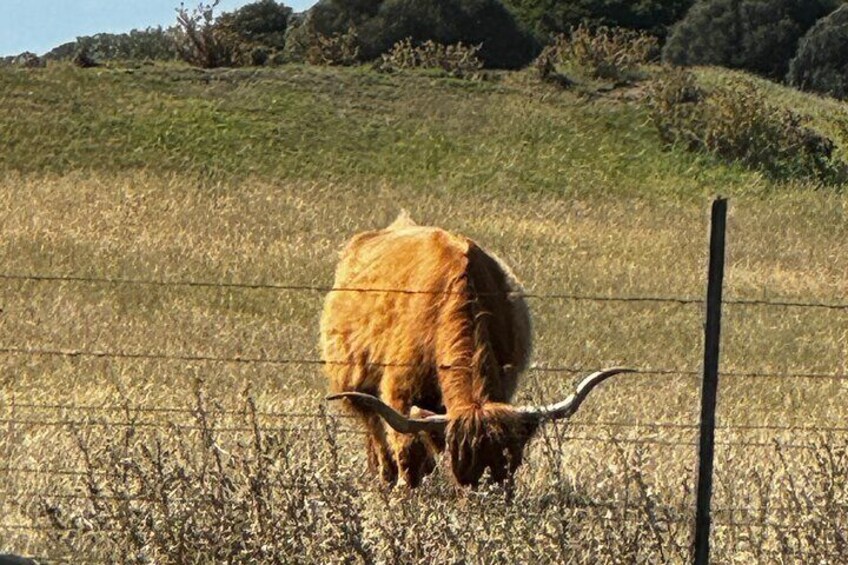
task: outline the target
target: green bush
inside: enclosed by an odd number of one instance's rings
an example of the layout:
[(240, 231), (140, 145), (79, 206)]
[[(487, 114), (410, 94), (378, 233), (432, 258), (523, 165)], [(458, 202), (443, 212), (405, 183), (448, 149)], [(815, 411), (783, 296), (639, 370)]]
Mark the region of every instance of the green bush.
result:
[[(294, 15), (289, 22), (284, 52), (287, 59), (291, 61), (315, 63), (316, 59), (321, 59), (320, 53), (329, 40), (335, 37), (338, 42), (343, 35), (353, 36), (351, 32), (356, 30), (366, 22), (375, 16), (382, 0), (318, 0), (320, 1), (304, 14)], [(362, 60), (359, 34), (356, 32), (356, 61)]]
[(99, 66), (99, 63), (92, 57), (87, 48), (83, 44), (72, 59), (72, 63), (79, 68), (93, 68)]
[(737, 162), (760, 171), (774, 178), (807, 178), (830, 184), (845, 182), (848, 178), (848, 165), (835, 155), (836, 147), (832, 140), (810, 128), (806, 120), (790, 110), (772, 105), (753, 83), (745, 80), (707, 92), (698, 85), (693, 74), (683, 69), (672, 69), (653, 83), (650, 89), (651, 119), (664, 142), (683, 146), (690, 150), (707, 152), (729, 162)]
[(230, 13), (223, 13), (217, 19), (214, 13), (221, 0), (214, 0), (208, 4), (201, 3), (191, 12), (182, 5), (178, 10), (177, 23), (175, 34), (177, 49), (181, 58), (191, 64), (206, 68), (265, 64), (276, 51), (280, 51), (285, 47), (287, 29), (292, 10), (272, 0), (259, 0)]
[(790, 64), (787, 80), (792, 85), (802, 89), (830, 95), (839, 98), (848, 98), (848, 4), (819, 21), (800, 42), (798, 52)]
[(307, 13), (305, 24), (309, 27), (312, 32), (325, 36), (329, 36), (335, 33), (342, 33), (353, 27), (361, 26), (371, 19), (376, 16), (384, 0), (319, 0)]
[(519, 68), (529, 63), (538, 52), (539, 46), (533, 37), (519, 26), (513, 16), (499, 0), (395, 0), (346, 2), (342, 0), (320, 0), (310, 11), (298, 29), (289, 35), (286, 48), (295, 58), (305, 52), (305, 46), (314, 43), (314, 36), (330, 37), (344, 33), (353, 26), (359, 34), (359, 61), (374, 60), (391, 49), (397, 42), (409, 38), (416, 44), (432, 41), (446, 45), (460, 43), (477, 45), (482, 44), (479, 55), (485, 66), (500, 68)]
[(409, 37), (416, 42), (432, 41), (446, 45), (459, 43), (481, 45), (479, 56), (486, 67), (505, 68), (519, 68), (525, 66), (538, 54), (539, 46), (531, 34), (520, 27), (513, 16), (499, 0), (386, 0), (382, 5), (377, 17), (369, 24), (368, 33), (363, 28), (363, 37), (371, 37), (377, 40), (369, 44), (370, 54), (375, 56), (386, 51), (399, 40)]
[(783, 79), (788, 69), (789, 62), (795, 53), (798, 41), (815, 22), (835, 9), (840, 0), (703, 0), (693, 6), (684, 19), (673, 28), (663, 51), (664, 61), (677, 65), (717, 65), (748, 70), (773, 79)]
[(481, 78), (482, 61), (476, 56), (481, 46), (467, 46), (461, 43), (447, 46), (429, 41), (417, 46), (409, 38), (396, 43), (388, 53), (384, 54), (374, 67), (378, 70), (384, 72), (391, 72), (402, 69), (440, 69), (450, 76), (457, 78), (477, 79)]
[(67, 60), (72, 59), (83, 50), (93, 60), (102, 62), (117, 60), (173, 60), (177, 58), (177, 50), (173, 31), (157, 27), (140, 30), (133, 30), (128, 33), (118, 34), (101, 33), (91, 36), (82, 36), (73, 41), (58, 46), (47, 53), (44, 58), (54, 60)]
[[(212, 3), (201, 3), (191, 11), (182, 4), (178, 10), (176, 26), (167, 30), (159, 27), (118, 34), (104, 33), (80, 37), (75, 41), (59, 45), (44, 56), (49, 59), (96, 62), (119, 60), (172, 60), (180, 58), (195, 66), (211, 67), (266, 64), (276, 52), (283, 50), (289, 21), (292, 15), (291, 9), (273, 0), (260, 0), (246, 5), (232, 12), (214, 15), (221, 0), (212, 0)], [(83, 58), (77, 56), (81, 53), (85, 54)]]
[(43, 68), (47, 66), (46, 59), (28, 51), (26, 51), (17, 55), (11, 56), (4, 58), (4, 66), (14, 66), (26, 68)]
[(625, 82), (641, 78), (640, 66), (649, 61), (658, 49), (658, 39), (646, 33), (618, 28), (601, 27), (593, 30), (582, 24), (570, 34), (559, 35), (542, 53), (535, 64), (544, 79), (552, 73), (562, 71), (569, 75), (573, 74), (592, 79), (612, 80)]
[(626, 0), (505, 0), (506, 5), (514, 12), (520, 21), (534, 30), (543, 37), (551, 37), (562, 33), (566, 33), (582, 24), (593, 28), (601, 26), (625, 28), (647, 32), (660, 38), (666, 37), (669, 27), (681, 19), (695, 0), (642, 0), (638, 1)]
[(251, 50), (258, 47), (274, 50), (282, 50), (285, 45), (285, 36), (292, 10), (284, 5), (273, 0), (259, 0), (228, 13), (224, 13), (216, 20), (216, 25), (220, 30), (235, 36)]
[(256, 46), (251, 49), (249, 53), (250, 65), (253, 66), (262, 66), (266, 65), (269, 61), (271, 57), (271, 52), (268, 48), (260, 46)]
[(331, 66), (348, 66), (353, 65), (358, 61), (359, 51), (359, 37), (355, 28), (351, 27), (346, 33), (336, 33), (330, 36), (314, 35), (306, 37), (309, 41), (305, 53), (305, 60), (308, 64)]

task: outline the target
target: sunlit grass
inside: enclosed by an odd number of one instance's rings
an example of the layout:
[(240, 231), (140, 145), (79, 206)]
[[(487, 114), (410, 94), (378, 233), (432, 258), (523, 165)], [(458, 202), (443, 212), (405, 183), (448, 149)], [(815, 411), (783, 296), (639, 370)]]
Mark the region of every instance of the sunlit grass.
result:
[[(494, 83), (466, 83), (413, 74), (384, 76), (360, 70), (287, 69), (262, 72), (201, 73), (181, 68), (82, 71), (61, 67), (26, 74), (0, 69), (3, 138), (10, 141), (0, 154), (0, 264), (2, 273), (67, 275), (142, 280), (328, 286), (340, 245), (357, 231), (386, 225), (403, 208), (421, 223), (436, 224), (472, 237), (507, 261), (532, 293), (606, 297), (699, 297), (704, 295), (709, 195), (731, 195), (725, 297), (844, 303), (848, 294), (847, 198), (836, 191), (766, 181), (758, 175), (660, 147), (639, 103), (606, 98), (592, 101), (537, 85), (527, 75), (506, 75)], [(580, 562), (684, 562), (691, 532), (696, 430), (689, 428), (615, 427), (597, 422), (697, 424), (699, 401), (698, 371), (701, 361), (702, 309), (699, 304), (602, 302), (561, 298), (530, 298), (535, 327), (534, 363), (546, 367), (627, 365), (682, 373), (623, 375), (596, 392), (570, 426), (553, 429), (532, 444), (513, 504), (506, 495), (455, 491), (441, 470), (423, 493), (381, 495), (366, 475), (359, 435), (342, 432), (337, 446), (328, 443), (320, 420), (261, 415), (268, 412), (318, 414), (325, 388), (319, 365), (255, 360), (317, 360), (317, 322), (323, 296), (320, 291), (0, 280), (0, 347), (162, 355), (173, 359), (5, 354), (0, 355), (0, 446), (6, 467), (110, 470), (123, 458), (153, 472), (157, 466), (144, 453), (158, 438), (168, 450), (165, 475), (206, 501), (196, 532), (216, 531), (210, 510), (226, 499), (229, 524), (243, 514), (234, 500), (255, 501), (246, 490), (228, 500), (212, 482), (184, 479), (224, 452), (246, 467), (224, 473), (243, 490), (246, 476), (268, 476), (276, 502), (277, 537), (262, 538), (274, 551), (287, 552), (283, 537), (303, 536), (304, 561), (366, 559), (460, 559), (473, 545), (478, 560), (573, 560)], [(838, 458), (846, 438), (799, 431), (719, 429), (716, 507), (767, 505), (759, 515), (723, 513), (719, 521), (773, 522), (791, 530), (788, 538), (760, 529), (716, 526), (714, 548), (720, 562), (813, 561), (839, 555), (838, 538), (817, 547), (807, 533), (845, 529), (840, 494), (827, 490), (827, 456)], [(848, 311), (731, 305), (725, 311), (722, 365), (724, 371), (845, 374), (848, 352)], [(721, 381), (719, 425), (845, 426), (846, 381), (726, 376)], [(8, 523), (48, 524), (40, 500), (64, 508), (63, 519), (111, 520), (112, 514), (91, 515), (97, 496), (76, 502), (38, 494), (87, 494), (84, 477), (8, 471), (0, 501)], [(112, 536), (110, 543), (17, 530), (0, 534), (1, 549), (40, 554), (79, 551), (93, 558), (136, 560), (125, 537)], [(294, 429), (274, 456), (274, 471), (258, 467), (245, 395), (255, 398), (261, 427)], [(530, 370), (517, 393), (520, 401), (566, 395), (577, 378), (573, 373)], [(195, 409), (202, 389), (207, 414), (136, 412), (133, 407)], [(329, 490), (323, 495), (304, 488), (295, 501), (280, 484), (297, 479)], [(118, 413), (37, 407), (33, 404), (122, 407)], [(796, 445), (824, 441), (820, 450), (773, 448), (773, 438)], [(224, 427), (212, 448), (199, 417)], [(85, 422), (89, 417), (106, 425), (78, 426), (81, 442), (61, 420)], [(603, 501), (634, 505), (633, 511), (599, 509)], [(150, 488), (130, 481), (124, 487), (151, 496)], [(163, 507), (139, 505), (161, 522)], [(683, 445), (611, 443), (611, 438)], [(159, 549), (148, 550), (161, 561), (178, 560)], [(196, 548), (196, 561), (222, 559)], [(86, 466), (79, 444), (88, 445), (93, 458)], [(104, 492), (115, 494), (119, 482), (103, 482)], [(199, 428), (178, 434), (168, 423)], [(742, 441), (766, 446), (727, 446)]]

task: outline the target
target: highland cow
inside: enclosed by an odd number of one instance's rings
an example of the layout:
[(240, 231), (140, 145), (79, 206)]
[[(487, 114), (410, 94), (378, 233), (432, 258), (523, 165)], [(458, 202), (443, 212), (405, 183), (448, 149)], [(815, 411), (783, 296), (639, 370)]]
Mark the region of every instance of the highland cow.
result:
[(580, 385), (576, 393), (561, 403), (540, 407), (516, 407), (508, 404), (515, 391), (520, 373), (527, 367), (531, 348), (531, 321), (520, 283), (505, 264), (470, 240), (435, 227), (418, 226), (404, 213), (389, 228), (357, 234), (342, 251), (333, 289), (327, 296), (321, 321), (321, 347), (331, 393), (328, 399), (343, 399), (365, 427), (369, 466), (387, 482), (415, 486), (434, 469), (437, 454), (447, 449), (453, 476), (462, 485), (477, 485), (487, 468), (493, 481), (508, 479), (521, 463), (525, 446), (543, 420), (566, 417), (573, 413), (592, 388), (607, 378), (628, 369), (613, 368), (590, 375)]

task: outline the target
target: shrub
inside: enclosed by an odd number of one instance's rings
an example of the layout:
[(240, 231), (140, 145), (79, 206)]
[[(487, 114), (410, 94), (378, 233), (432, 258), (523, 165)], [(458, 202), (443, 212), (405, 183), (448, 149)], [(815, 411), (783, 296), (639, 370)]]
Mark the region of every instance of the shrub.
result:
[(342, 33), (352, 26), (361, 26), (371, 19), (376, 16), (384, 0), (320, 0), (308, 11), (305, 24), (314, 32), (318, 34), (328, 36), (334, 33)]
[[(300, 62), (310, 62), (314, 64), (322, 64), (318, 56), (329, 39), (336, 37), (337, 39), (346, 34), (351, 35), (352, 30), (356, 30), (356, 22), (362, 21), (362, 17), (355, 17), (352, 8), (358, 3), (354, 2), (349, 5), (337, 5), (326, 0), (317, 4), (305, 14), (294, 15), (290, 20), (286, 35), (284, 52), (286, 60)], [(360, 61), (360, 52), (357, 32), (356, 59)]]
[[(344, 438), (357, 431), (331, 417), (267, 421), (250, 398), (242, 410), (227, 411), (207, 400), (201, 391), (192, 413), (169, 421), (158, 431), (126, 404), (126, 425), (104, 427), (107, 433), (92, 435), (86, 425), (74, 431), (77, 449), (67, 455), (82, 460), (77, 492), (70, 494), (56, 480), (55, 495), (47, 491), (28, 511), (37, 515), (36, 527), (48, 533), (57, 552), (61, 550), (80, 563), (171, 564), (200, 563), (465, 563), (471, 546), (477, 563), (530, 562), (542, 555), (547, 561), (656, 562), (686, 560), (688, 522), (681, 522), (677, 507), (665, 504), (649, 471), (657, 462), (645, 451), (617, 446), (605, 452), (604, 463), (590, 482), (592, 493), (574, 478), (564, 456), (567, 435), (560, 429), (538, 444), (536, 480), (519, 480), (508, 486), (484, 485), (473, 491), (455, 488), (437, 472), (415, 490), (381, 488), (361, 472), (366, 462), (353, 455)], [(610, 504), (613, 494), (626, 496), (627, 504)]]
[(79, 49), (74, 56), (71, 62), (76, 66), (82, 68), (93, 68), (99, 66), (99, 64), (91, 55), (89, 49), (85, 45), (81, 45)]
[(800, 42), (798, 52), (790, 64), (787, 80), (792, 85), (805, 90), (809, 90), (841, 98), (848, 98), (848, 4), (819, 21)]
[(704, 0), (695, 5), (681, 22), (674, 27), (663, 51), (663, 57), (666, 62), (678, 65), (717, 65), (748, 70), (773, 79), (782, 79), (786, 74), (789, 62), (795, 52), (799, 39), (817, 20), (835, 9), (838, 0)]
[(656, 38), (645, 33), (622, 29), (601, 27), (593, 31), (586, 26), (581, 25), (569, 35), (560, 35), (542, 53), (535, 64), (543, 79), (563, 67), (569, 73), (575, 73), (591, 79), (626, 81), (640, 78), (639, 69), (641, 65), (649, 61), (656, 52), (658, 43)]
[(266, 64), (269, 60), (271, 56), (271, 52), (266, 47), (258, 46), (251, 49), (249, 54), (250, 60), (250, 64), (253, 66), (262, 66)]
[(58, 46), (46, 54), (45, 58), (54, 60), (73, 59), (80, 51), (85, 50), (92, 59), (101, 62), (116, 60), (173, 60), (178, 57), (173, 31), (157, 27), (140, 30), (132, 30), (128, 33), (118, 34), (101, 33), (91, 36), (82, 36), (73, 41)]
[(320, 0), (311, 10), (297, 32), (290, 35), (286, 50), (294, 54), (304, 53), (304, 45), (312, 41), (310, 37), (324, 36), (329, 37), (346, 32), (353, 25), (359, 32), (359, 61), (374, 60), (390, 50), (394, 44), (408, 37), (416, 44), (432, 41), (446, 45), (460, 43), (476, 45), (483, 44), (478, 55), (486, 67), (519, 68), (531, 61), (538, 51), (538, 45), (531, 35), (517, 24), (512, 14), (497, 0), (399, 0), (344, 2), (340, 0)]
[(259, 47), (269, 50), (282, 50), (285, 45), (285, 36), (292, 10), (284, 5), (273, 0), (258, 0), (229, 13), (223, 13), (216, 22), (217, 29), (238, 38), (238, 41), (246, 45), (243, 49), (246, 51)]
[(116, 36), (120, 39), (118, 49), (117, 58), (140, 60), (146, 59), (153, 60), (176, 60), (178, 56), (173, 29), (165, 29), (161, 27), (149, 28), (142, 30), (132, 30), (127, 34), (123, 34)]
[(312, 65), (345, 66), (353, 65), (358, 61), (359, 49), (359, 38), (355, 28), (350, 28), (346, 33), (336, 33), (330, 36), (314, 35), (307, 37), (308, 42), (305, 53), (305, 61)]
[(182, 4), (178, 11), (176, 37), (177, 48), (181, 58), (193, 65), (206, 68), (247, 65), (263, 65), (270, 59), (273, 53), (284, 48), (291, 9), (272, 0), (260, 0), (246, 5), (236, 11), (222, 14), (216, 19), (214, 12), (221, 0), (214, 0), (209, 4), (201, 4), (190, 12)]
[(46, 67), (46, 62), (44, 58), (38, 56), (34, 53), (27, 51), (15, 56), (11, 57), (11, 65), (27, 68), (42, 68)]
[(182, 59), (192, 65), (207, 68), (211, 68), (235, 65), (238, 56), (235, 38), (230, 33), (225, 33), (215, 26), (214, 10), (222, 0), (214, 0), (211, 4), (200, 4), (190, 12), (182, 3), (178, 10), (176, 39), (177, 51)]
[(538, 54), (539, 46), (533, 37), (517, 23), (514, 17), (499, 0), (385, 0), (376, 18), (369, 22), (367, 30), (363, 27), (363, 36), (375, 39), (368, 46), (370, 56), (376, 56), (387, 51), (398, 41), (409, 37), (415, 42), (421, 43), (429, 40), (446, 45), (461, 43), (481, 46), (479, 56), (486, 67), (507, 68), (519, 68), (525, 66)]
[(695, 0), (643, 0), (636, 2), (629, 0), (505, 0), (505, 4), (514, 12), (520, 21), (544, 37), (549, 37), (568, 32), (581, 24), (588, 25), (593, 28), (601, 26), (626, 28), (646, 32), (660, 38), (666, 37), (669, 27), (681, 19)]
[(669, 144), (681, 144), (690, 150), (702, 151), (713, 154), (729, 162), (738, 162), (776, 178), (810, 178), (826, 183), (846, 182), (848, 165), (836, 157), (833, 141), (809, 127), (805, 119), (788, 109), (776, 107), (768, 102), (756, 86), (749, 81), (740, 81), (728, 86), (720, 86), (709, 92), (698, 86), (694, 75), (687, 71), (679, 69), (670, 71), (652, 85), (650, 95), (651, 120), (657, 128), (663, 141)]
[[(329, 419), (323, 421), (329, 438), (324, 445), (313, 445), (312, 455), (324, 454), (323, 462), (332, 464), (333, 479), (327, 480), (328, 470), (311, 461), (293, 466), (290, 455), (303, 448), (294, 433), (261, 429), (252, 399), (239, 420), (245, 431), (252, 430), (245, 442), (222, 450), (226, 434), (221, 432), (221, 414), (199, 393), (193, 426), (174, 426), (170, 439), (160, 436), (138, 443), (135, 422), (106, 446), (89, 442), (81, 432), (75, 435), (86, 469), (85, 496), (73, 501), (44, 502), (43, 519), (74, 552), (79, 562), (150, 563), (286, 563), (312, 554), (316, 561), (373, 562), (373, 556), (361, 545), (363, 516), (359, 515), (361, 496), (351, 477), (338, 473), (338, 456)], [(79, 535), (96, 530), (97, 536)], [(320, 553), (318, 539), (323, 543)]]
[(390, 72), (401, 69), (425, 68), (430, 69), (440, 69), (452, 77), (475, 79), (481, 78), (482, 61), (477, 56), (480, 46), (466, 46), (461, 43), (446, 46), (429, 40), (418, 46), (414, 45), (410, 38), (396, 43), (389, 52), (381, 56), (381, 60), (375, 65), (378, 70), (385, 72)]

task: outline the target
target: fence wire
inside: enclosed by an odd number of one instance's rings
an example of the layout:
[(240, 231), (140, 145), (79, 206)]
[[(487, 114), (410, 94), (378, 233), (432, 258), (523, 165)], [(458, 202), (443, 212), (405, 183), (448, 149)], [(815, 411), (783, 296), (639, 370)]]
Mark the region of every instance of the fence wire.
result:
[[(412, 289), (377, 288), (359, 287), (335, 287), (331, 285), (255, 282), (223, 282), (180, 280), (135, 279), (120, 277), (104, 277), (72, 275), (0, 273), (0, 280), (26, 282), (68, 282), (90, 284), (151, 286), (168, 288), (172, 287), (285, 291), (290, 292), (328, 293), (333, 292), (418, 294), (435, 295), (454, 294), (446, 291), (435, 291)], [(629, 302), (660, 303), (684, 305), (704, 305), (704, 298), (678, 296), (632, 296), (624, 297), (604, 295), (593, 295), (568, 292), (527, 292), (491, 293), (475, 293), (479, 296), (511, 295), (534, 299), (556, 299), (578, 301), (607, 302)], [(848, 303), (778, 299), (750, 298), (740, 297), (736, 298), (725, 298), (722, 303), (728, 305), (790, 308), (813, 308), (848, 311)]]
[[(32, 427), (103, 428), (129, 428), (183, 431), (201, 431), (213, 433), (253, 433), (257, 431), (265, 433), (277, 433), (281, 432), (298, 433), (324, 431), (321, 427), (249, 426), (211, 426), (179, 424), (171, 422), (98, 421), (84, 420), (49, 420), (0, 418), (0, 424), (9, 424)], [(689, 441), (654, 438), (639, 438), (611, 436), (556, 434), (559, 439), (569, 441), (658, 446), (681, 448), (689, 448), (699, 445), (696, 440)], [(821, 446), (814, 443), (771, 442), (736, 440), (715, 441), (715, 446), (732, 447), (751, 447), (777, 449), (816, 450)], [(366, 435), (364, 429), (338, 428), (331, 431), (335, 434), (346, 435)], [(541, 431), (538, 435), (547, 435), (547, 431)]]
[[(137, 405), (118, 406), (114, 405), (85, 405), (21, 402), (13, 401), (0, 402), (0, 410), (15, 411), (34, 411), (108, 413), (116, 412), (135, 414), (177, 414), (195, 418), (198, 413), (197, 408), (157, 407)], [(214, 416), (245, 417), (254, 415), (261, 419), (293, 420), (320, 420), (324, 419), (355, 420), (356, 416), (343, 413), (269, 411), (210, 407), (205, 410)], [(634, 429), (651, 428), (695, 431), (700, 428), (699, 424), (680, 422), (635, 422), (608, 420), (570, 420), (565, 425), (572, 427), (617, 428)], [(848, 426), (814, 426), (803, 424), (792, 425), (786, 424), (718, 424), (715, 429), (727, 431), (741, 430), (746, 431), (776, 431), (848, 433)], [(88, 422), (99, 425), (109, 425), (115, 423), (111, 421), (98, 422), (90, 420), (62, 420), (54, 423), (59, 426), (63, 421), (69, 425), (83, 425)], [(41, 422), (36, 420), (0, 418), (0, 423), (22, 424)], [(300, 431), (302, 427), (291, 428), (282, 426), (270, 427), (265, 426), (260, 429), (280, 430), (282, 429)], [(164, 427), (168, 424), (159, 422), (157, 426)], [(144, 426), (147, 422), (136, 422)], [(134, 422), (126, 422), (122, 425), (128, 425)]]
[[(0, 346), (0, 354), (13, 355), (62, 357), (72, 358), (85, 357), (93, 358), (218, 363), (289, 365), (326, 366), (358, 366), (361, 364), (342, 360), (327, 360), (311, 358), (279, 357), (226, 356), (199, 354), (173, 354), (153, 352), (131, 352), (100, 350), (63, 349)], [(803, 372), (789, 369), (782, 371), (721, 371), (720, 376), (746, 378), (785, 378), (835, 380), (839, 381), (848, 380), (848, 376), (842, 372)], [(633, 369), (633, 374), (650, 375), (677, 375), (700, 376), (702, 372), (691, 369), (652, 367)], [(593, 372), (597, 367), (579, 366), (565, 366), (531, 365), (527, 371), (579, 374)], [(414, 368), (417, 364), (394, 362), (375, 362), (366, 362), (367, 367)], [(438, 369), (448, 370), (468, 367), (464, 365), (438, 365)]]
[[(19, 417), (19, 410), (40, 411), (102, 413), (197, 415), (196, 409), (164, 406), (75, 405), (58, 403), (18, 402), (0, 401), (0, 409), (13, 410), (14, 415), (0, 419), (0, 424), (13, 427), (68, 428), (109, 427), (232, 433), (326, 431), (326, 427), (315, 425), (199, 425), (160, 421), (108, 420)], [(0, 273), (0, 280), (41, 283), (55, 282), (104, 285), (131, 285), (164, 288), (232, 289), (308, 293), (317, 295), (336, 292), (426, 295), (456, 294), (450, 292), (384, 288), (342, 288), (324, 285), (256, 282), (225, 282), (141, 279), (68, 275)], [(118, 351), (15, 346), (0, 344), (0, 354), (8, 355), (140, 360), (179, 362), (319, 366), (352, 364), (342, 360), (326, 360), (303, 357), (275, 357), (141, 351)], [(531, 299), (607, 303), (659, 304), (704, 307), (704, 299), (684, 296), (618, 296), (585, 294), (570, 292), (529, 292), (509, 293)], [(698, 441), (651, 437), (629, 437), (557, 432), (557, 438), (568, 441), (612, 443), (695, 449)], [(733, 297), (722, 300), (725, 305), (749, 308), (794, 308), (848, 311), (848, 303), (783, 299), (756, 299)], [(844, 371), (816, 372), (786, 369), (766, 371), (720, 371), (722, 378), (848, 380)], [(568, 422), (567, 427), (581, 429), (597, 428), (671, 430), (682, 432), (696, 432), (700, 425), (683, 422), (638, 422), (596, 420)], [(207, 408), (210, 415), (253, 416), (259, 419), (304, 420), (325, 418), (347, 420), (349, 416), (300, 411), (256, 411)], [(715, 426), (722, 431), (771, 431), (829, 433), (848, 433), (848, 426), (822, 426), (775, 424), (729, 424)], [(105, 471), (15, 466), (0, 467), (0, 473), (76, 477), (117, 476)], [(735, 439), (714, 442), (717, 446), (754, 448), (815, 450), (822, 446), (811, 443)], [(43, 492), (17, 492), (6, 489), (0, 496), (69, 500), (88, 500), (90, 495), (79, 493)], [(723, 528), (765, 528), (793, 530), (801, 527), (764, 521), (745, 521), (718, 519), (712, 523)], [(714, 507), (716, 515), (796, 512), (798, 508)], [(595, 367), (534, 364), (528, 370), (543, 373), (581, 374), (595, 371)], [(690, 368), (650, 367), (637, 369), (636, 374), (649, 376), (666, 375), (701, 376), (700, 370)], [(638, 506), (626, 506), (617, 501), (599, 501), (588, 506), (577, 506), (571, 509), (621, 510), (626, 513), (616, 518), (627, 519), (627, 510), (646, 510)], [(0, 523), (0, 531), (58, 531), (56, 525)], [(691, 508), (676, 508), (683, 516), (678, 519), (663, 515), (663, 520), (692, 524)], [(119, 501), (146, 501), (145, 497), (107, 496), (101, 493), (97, 497)], [(363, 430), (334, 426), (333, 433), (361, 435)], [(414, 367), (406, 363), (370, 363), (378, 367)], [(294, 489), (305, 486), (292, 484), (282, 487)], [(92, 533), (110, 533), (110, 529), (100, 529)], [(365, 487), (370, 493), (384, 491)], [(457, 368), (445, 365), (438, 369)]]

